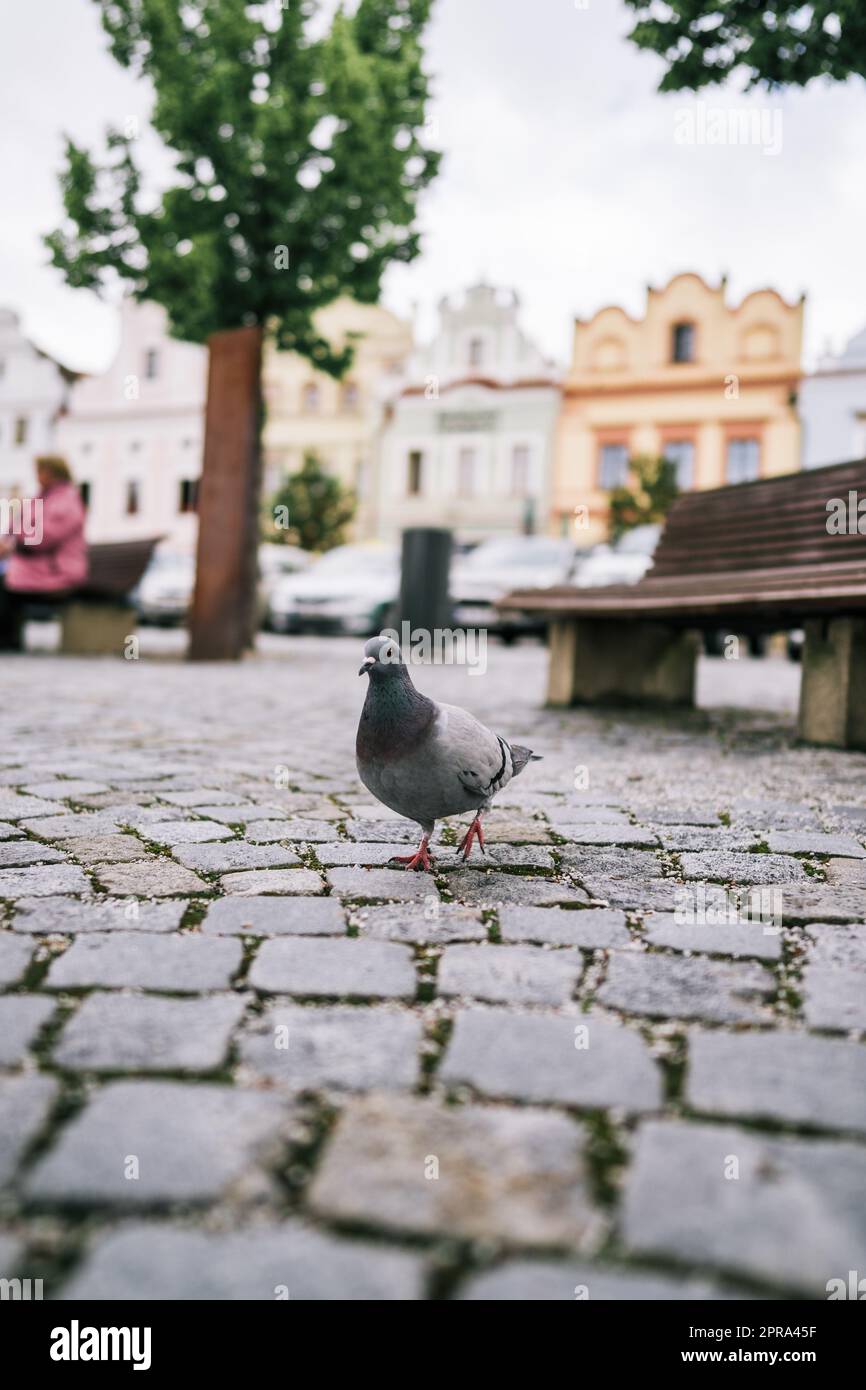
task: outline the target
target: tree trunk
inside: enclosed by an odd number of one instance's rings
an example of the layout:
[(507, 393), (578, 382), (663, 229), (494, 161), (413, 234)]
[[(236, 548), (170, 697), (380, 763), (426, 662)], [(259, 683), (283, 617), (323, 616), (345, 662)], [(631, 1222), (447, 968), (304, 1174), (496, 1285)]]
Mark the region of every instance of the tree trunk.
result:
[(198, 496), (198, 539), (195, 594), (190, 622), (190, 660), (237, 660), (254, 644), (256, 627), (257, 553), (261, 478), (262, 362), (262, 331), (259, 326), (218, 332), (209, 338), (209, 367), (203, 467)]

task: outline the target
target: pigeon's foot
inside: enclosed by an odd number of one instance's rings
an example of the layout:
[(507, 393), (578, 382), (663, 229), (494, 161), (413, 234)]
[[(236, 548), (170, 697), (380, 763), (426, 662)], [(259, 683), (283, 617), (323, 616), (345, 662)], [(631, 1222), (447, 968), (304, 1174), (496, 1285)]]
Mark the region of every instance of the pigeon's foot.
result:
[(463, 852), (464, 861), (470, 857), (475, 837), (482, 851), (486, 853), (480, 816), (476, 815), (471, 823), (465, 836), (458, 847), (458, 853)]
[(402, 856), (392, 856), (390, 863), (405, 863), (406, 870), (422, 870), (432, 873), (434, 872), (432, 860), (428, 850), (429, 837), (424, 835), (417, 850), (414, 855)]

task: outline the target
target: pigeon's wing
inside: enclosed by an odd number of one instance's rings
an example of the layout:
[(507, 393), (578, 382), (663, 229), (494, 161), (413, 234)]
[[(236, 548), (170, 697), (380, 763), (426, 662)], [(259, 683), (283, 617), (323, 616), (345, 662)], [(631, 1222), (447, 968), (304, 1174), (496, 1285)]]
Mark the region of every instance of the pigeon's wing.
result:
[(448, 775), (469, 799), (473, 806), (479, 806), (494, 795), (512, 779), (513, 765), (509, 744), (459, 706), (439, 705), (439, 714), (434, 731), (434, 745), (437, 760), (448, 770)]

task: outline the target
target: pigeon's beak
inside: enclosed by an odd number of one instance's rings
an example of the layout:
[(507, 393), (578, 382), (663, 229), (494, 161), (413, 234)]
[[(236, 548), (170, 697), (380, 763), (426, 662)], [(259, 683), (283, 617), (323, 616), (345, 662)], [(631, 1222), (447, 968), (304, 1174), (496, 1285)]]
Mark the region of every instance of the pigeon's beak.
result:
[(375, 663), (376, 658), (372, 656), (367, 656), (358, 671), (359, 676), (369, 672), (370, 667)]

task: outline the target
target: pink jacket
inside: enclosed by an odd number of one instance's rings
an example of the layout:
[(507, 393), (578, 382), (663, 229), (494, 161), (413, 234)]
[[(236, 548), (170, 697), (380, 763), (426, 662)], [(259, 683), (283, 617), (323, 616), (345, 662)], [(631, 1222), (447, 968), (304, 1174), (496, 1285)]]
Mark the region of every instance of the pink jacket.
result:
[(57, 483), (40, 493), (25, 514), (32, 529), (32, 540), (19, 535), (5, 574), (5, 586), (12, 591), (48, 593), (76, 588), (86, 579), (88, 571), (87, 546), (84, 537), (85, 511), (76, 487), (70, 483)]

